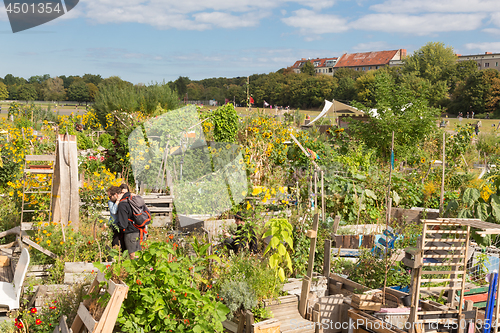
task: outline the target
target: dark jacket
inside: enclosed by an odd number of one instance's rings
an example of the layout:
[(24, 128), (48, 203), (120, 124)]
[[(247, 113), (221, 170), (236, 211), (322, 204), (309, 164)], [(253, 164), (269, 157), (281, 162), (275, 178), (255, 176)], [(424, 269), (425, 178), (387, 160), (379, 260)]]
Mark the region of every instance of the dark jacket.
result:
[(127, 199), (132, 193), (128, 192), (123, 195), (123, 196), (118, 205), (117, 215), (117, 219), (116, 223), (120, 229), (120, 232), (123, 232), (124, 234), (133, 233), (139, 233), (139, 231), (132, 223), (133, 215), (133, 211)]
[(231, 238), (225, 241), (227, 247), (232, 250), (237, 254), (240, 249), (245, 250), (248, 242), (249, 250), (253, 253), (258, 253), (257, 238), (255, 232), (251, 226), (246, 226), (238, 225), (235, 235)]

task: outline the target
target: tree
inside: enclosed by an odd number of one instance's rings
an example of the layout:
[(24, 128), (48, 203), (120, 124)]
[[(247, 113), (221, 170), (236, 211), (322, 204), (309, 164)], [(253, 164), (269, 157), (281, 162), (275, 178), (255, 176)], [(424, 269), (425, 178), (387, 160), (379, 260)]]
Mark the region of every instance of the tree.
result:
[(419, 49), (415, 51), (413, 55), (406, 57), (403, 61), (402, 74), (414, 74), (429, 81), (434, 91), (432, 105), (437, 105), (437, 102), (443, 99), (447, 98), (448, 86), (448, 75), (457, 62), (457, 57), (452, 47), (446, 47), (442, 42), (430, 42)]
[(45, 82), (46, 80), (50, 79), (50, 75), (48, 74), (44, 74), (46, 75), (38, 75), (32, 76), (28, 79), (28, 83), (32, 84), (35, 83), (41, 84)]
[(73, 101), (82, 102), (86, 102), (90, 100), (89, 89), (87, 85), (82, 79), (74, 81), (67, 90), (67, 96), (68, 100)]
[(18, 77), (16, 77), (11, 74), (7, 74), (4, 78), (4, 84), (8, 85), (6, 86), (17, 85), (21, 85), (27, 83), (27, 82), (24, 78)]
[(368, 108), (358, 104), (358, 108), (364, 109), (371, 116), (366, 122), (352, 119), (349, 129), (354, 137), (359, 138), (369, 147), (378, 151), (381, 156), (387, 158), (390, 154), (392, 132), (395, 131), (395, 153), (398, 158), (404, 158), (418, 154), (418, 144), (423, 142), (426, 137), (436, 129), (435, 118), (439, 111), (429, 106), (427, 100), (417, 96), (409, 89), (396, 83), (388, 73), (380, 72), (375, 75), (375, 87), (373, 93), (377, 115)]
[(458, 62), (453, 66), (451, 66), (447, 74), (448, 78), (448, 82), (449, 90), (450, 94), (452, 94), (457, 86), (461, 83), (465, 82), (469, 76), (473, 74), (479, 70), (477, 64), (474, 60), (468, 60), (466, 61), (462, 61)]
[(94, 83), (90, 82), (88, 83), (87, 83), (89, 94), (89, 101), (92, 102), (95, 100), (95, 99), (96, 94), (97, 96), (98, 88)]
[(0, 82), (0, 100), (6, 100), (8, 98), (9, 94), (7, 87), (3, 82)]
[(300, 70), (301, 70), (301, 74), (302, 73), (313, 76), (315, 75), (315, 70), (314, 66), (310, 61), (306, 61), (302, 66)]
[(23, 84), (19, 89), (18, 93), (18, 97), (20, 100), (33, 101), (37, 99), (37, 92), (35, 88), (32, 84)]
[(102, 79), (101, 75), (85, 74), (84, 73), (83, 80), (87, 83), (91, 83), (95, 85), (96, 87), (101, 83), (103, 79)]
[(180, 77), (178, 79), (174, 81), (174, 88), (177, 92), (178, 95), (180, 99), (182, 99), (186, 96), (187, 90), (187, 86), (190, 82), (189, 78), (187, 77), (178, 76)]
[(58, 77), (54, 77), (47, 80), (44, 84), (43, 92), (44, 100), (47, 101), (61, 101), (65, 100), (66, 94), (66, 92), (63, 85), (63, 81), (62, 79)]
[(490, 91), (486, 101), (486, 109), (491, 112), (498, 114), (500, 110), (500, 78), (497, 77), (492, 79)]

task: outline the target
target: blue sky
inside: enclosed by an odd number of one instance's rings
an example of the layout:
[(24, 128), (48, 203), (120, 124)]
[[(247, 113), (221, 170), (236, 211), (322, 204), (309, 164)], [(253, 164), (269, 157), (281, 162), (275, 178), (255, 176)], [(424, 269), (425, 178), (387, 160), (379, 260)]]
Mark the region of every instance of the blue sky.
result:
[(181, 75), (195, 80), (213, 77), (233, 77), (272, 72), (291, 65), (300, 58), (339, 57), (344, 53), (404, 49), (410, 54), (428, 42), (442, 42), (461, 54), (475, 54), (487, 52), (500, 52), (500, 6), (497, 0), (389, 0), (385, 1), (309, 0), (121, 0), (81, 0), (75, 8), (60, 18), (35, 28), (13, 34), (4, 7), (0, 11), (0, 77), (10, 74), (27, 78), (33, 75), (49, 74), (53, 77), (61, 75), (101, 74), (104, 78), (115, 75), (134, 83), (148, 83), (174, 80)]

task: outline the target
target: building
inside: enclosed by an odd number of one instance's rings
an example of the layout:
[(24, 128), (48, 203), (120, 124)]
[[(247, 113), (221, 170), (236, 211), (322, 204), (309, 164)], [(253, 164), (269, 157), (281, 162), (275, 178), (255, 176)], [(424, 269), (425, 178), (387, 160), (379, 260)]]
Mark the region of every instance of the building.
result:
[(303, 65), (307, 62), (311, 62), (313, 65), (317, 74), (321, 74), (333, 76), (333, 68), (335, 65), (338, 58), (334, 57), (335, 58), (323, 58), (309, 59), (303, 58), (295, 62), (293, 66), (291, 67), (295, 73), (300, 73)]
[(364, 71), (375, 70), (385, 66), (402, 66), (402, 61), (406, 56), (407, 52), (406, 49), (398, 49), (400, 50), (382, 51), (359, 53), (345, 54), (340, 57), (333, 68), (333, 72), (340, 68), (351, 68), (358, 71)]
[(500, 53), (485, 52), (484, 54), (472, 55), (465, 55), (457, 54), (458, 59), (459, 63), (461, 61), (474, 60), (477, 64), (479, 69), (486, 69), (491, 68), (496, 69), (500, 71)]

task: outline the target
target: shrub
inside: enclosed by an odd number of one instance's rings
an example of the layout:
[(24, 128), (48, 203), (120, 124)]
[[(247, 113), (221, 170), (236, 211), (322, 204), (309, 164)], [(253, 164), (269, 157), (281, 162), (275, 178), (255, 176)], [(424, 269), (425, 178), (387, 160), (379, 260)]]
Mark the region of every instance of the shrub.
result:
[(121, 330), (127, 332), (137, 332), (139, 327), (146, 332), (167, 332), (171, 330), (175, 332), (223, 332), (222, 320), (223, 322), (230, 310), (219, 300), (219, 296), (210, 288), (205, 292), (200, 292), (195, 272), (206, 268), (202, 266), (194, 267), (192, 259), (184, 255), (176, 243), (172, 244), (167, 238), (167, 242), (155, 242), (145, 246), (135, 261), (129, 259), (122, 261), (118, 258), (117, 262), (107, 269), (104, 265), (96, 263), (95, 266), (102, 271), (106, 271), (106, 279), (114, 279), (121, 278), (129, 287), (128, 295), (122, 306), (118, 320)]

